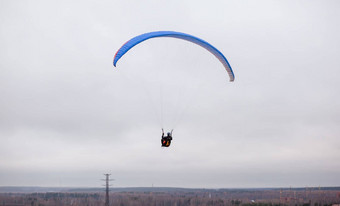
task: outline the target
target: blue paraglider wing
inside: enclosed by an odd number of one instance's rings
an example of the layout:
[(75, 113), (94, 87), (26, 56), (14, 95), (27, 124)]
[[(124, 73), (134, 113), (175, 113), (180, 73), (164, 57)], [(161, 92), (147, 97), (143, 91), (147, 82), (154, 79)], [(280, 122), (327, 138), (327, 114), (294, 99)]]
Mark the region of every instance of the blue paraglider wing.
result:
[(183, 33), (171, 31), (155, 31), (157, 32), (152, 32), (143, 34), (135, 37), (130, 40), (123, 45), (117, 52), (114, 57), (113, 64), (116, 68), (116, 65), (119, 59), (134, 46), (146, 40), (151, 38), (162, 37), (169, 37), (181, 39), (186, 40), (201, 46), (206, 49), (210, 52), (222, 63), (229, 75), (230, 79), (230, 81), (234, 81), (234, 74), (231, 67), (229, 63), (223, 54), (217, 49), (213, 46), (207, 42), (201, 39), (191, 35)]

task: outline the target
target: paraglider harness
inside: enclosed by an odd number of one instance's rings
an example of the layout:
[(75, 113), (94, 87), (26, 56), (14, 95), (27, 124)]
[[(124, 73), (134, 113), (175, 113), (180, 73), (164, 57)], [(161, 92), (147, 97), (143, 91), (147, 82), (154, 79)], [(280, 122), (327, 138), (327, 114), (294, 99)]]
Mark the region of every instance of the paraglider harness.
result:
[(168, 132), (166, 137), (165, 135), (164, 137), (164, 131), (162, 128), (162, 137), (161, 141), (162, 147), (169, 147), (171, 143), (172, 137), (172, 132), (174, 130), (171, 130), (171, 132)]

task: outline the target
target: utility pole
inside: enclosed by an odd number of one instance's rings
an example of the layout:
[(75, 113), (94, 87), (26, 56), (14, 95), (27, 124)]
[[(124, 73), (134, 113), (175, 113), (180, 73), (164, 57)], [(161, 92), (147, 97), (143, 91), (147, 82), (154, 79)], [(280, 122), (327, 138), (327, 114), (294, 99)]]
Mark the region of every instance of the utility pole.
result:
[(109, 177), (111, 174), (104, 174), (106, 178), (101, 180), (104, 180), (106, 184), (105, 183), (106, 189), (105, 204), (105, 206), (109, 206), (110, 205), (109, 202), (109, 186), (111, 185), (108, 183), (114, 179), (110, 180)]

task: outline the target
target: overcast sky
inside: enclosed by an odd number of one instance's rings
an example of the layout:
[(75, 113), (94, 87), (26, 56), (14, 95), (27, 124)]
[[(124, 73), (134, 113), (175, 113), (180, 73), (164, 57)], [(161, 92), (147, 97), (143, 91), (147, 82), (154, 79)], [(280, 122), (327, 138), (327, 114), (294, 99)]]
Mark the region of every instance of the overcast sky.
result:
[[(104, 173), (111, 173), (115, 187), (156, 186), (215, 188), (242, 187), (271, 187), (340, 186), (340, 80), (340, 35), (339, 18), (340, 2), (335, 0), (247, 1), (210, 1), (184, 0), (117, 1), (10, 1), (0, 0), (0, 186), (72, 186), (101, 187)], [(163, 38), (148, 40), (129, 51), (118, 63), (116, 69), (111, 64), (115, 53), (127, 40), (139, 34), (160, 30), (172, 30), (191, 34), (207, 41), (220, 50), (228, 59), (235, 74), (235, 82), (229, 82), (228, 76), (221, 63), (202, 47), (177, 39)], [(160, 148), (161, 126), (167, 131), (174, 128), (174, 139), (170, 148)]]

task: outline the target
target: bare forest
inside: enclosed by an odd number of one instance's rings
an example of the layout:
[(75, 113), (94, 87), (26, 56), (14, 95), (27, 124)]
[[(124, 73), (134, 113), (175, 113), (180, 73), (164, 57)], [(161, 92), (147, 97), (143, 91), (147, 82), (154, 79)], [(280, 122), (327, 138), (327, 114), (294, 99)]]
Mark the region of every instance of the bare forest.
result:
[[(340, 201), (340, 188), (307, 188), (265, 189), (201, 189), (159, 188), (161, 189), (154, 188), (150, 189), (149, 188), (140, 189), (114, 190), (109, 192), (109, 201), (108, 205), (115, 206), (324, 206), (339, 205)], [(84, 206), (94, 206), (105, 205), (106, 199), (105, 192), (87, 191), (67, 191), (61, 192), (37, 192), (33, 193), (21, 192), (4, 192), (0, 193), (0, 206), (61, 206), (65, 205)]]

